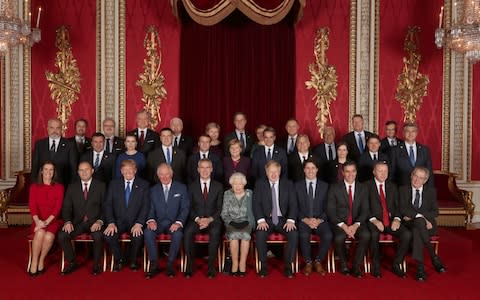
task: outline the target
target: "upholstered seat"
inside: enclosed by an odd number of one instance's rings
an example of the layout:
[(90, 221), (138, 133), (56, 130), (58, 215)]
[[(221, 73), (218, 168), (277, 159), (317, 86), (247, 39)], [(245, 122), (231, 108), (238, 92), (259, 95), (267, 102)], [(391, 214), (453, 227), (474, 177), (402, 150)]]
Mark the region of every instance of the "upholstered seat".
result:
[[(267, 239), (267, 244), (280, 244), (287, 245), (288, 239), (287, 241), (287, 237), (279, 233), (274, 232), (269, 235)], [(296, 273), (299, 271), (299, 259), (298, 250), (296, 250), (295, 253), (295, 258), (293, 263), (292, 261), (292, 271)], [(259, 257), (257, 247), (255, 247), (255, 261), (257, 274), (260, 270), (261, 264), (259, 260)]]
[[(16, 184), (11, 188), (0, 191), (0, 227), (3, 227), (15, 225), (30, 225), (32, 222), (28, 205), (29, 197), (30, 175), (30, 170), (24, 170), (16, 173)], [(1, 220), (2, 216), (6, 216), (6, 220)]]

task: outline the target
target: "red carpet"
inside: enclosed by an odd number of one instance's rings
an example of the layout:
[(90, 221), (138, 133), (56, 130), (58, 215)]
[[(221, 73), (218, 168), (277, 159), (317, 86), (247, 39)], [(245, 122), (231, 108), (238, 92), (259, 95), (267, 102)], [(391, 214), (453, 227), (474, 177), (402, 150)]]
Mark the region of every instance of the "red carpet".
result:
[(440, 229), (441, 243), (439, 253), (447, 268), (447, 273), (438, 275), (428, 263), (426, 267), (428, 278), (426, 282), (420, 283), (414, 280), (414, 267), (409, 263), (408, 279), (397, 278), (389, 270), (383, 269), (383, 279), (375, 279), (368, 275), (362, 279), (356, 279), (338, 274), (327, 274), (324, 278), (315, 274), (309, 277), (299, 274), (293, 279), (285, 279), (281, 272), (281, 264), (274, 259), (270, 262), (270, 276), (261, 280), (254, 272), (252, 266), (245, 278), (234, 278), (221, 274), (211, 280), (205, 277), (206, 267), (203, 263), (192, 279), (186, 279), (178, 272), (176, 278), (170, 279), (163, 273), (149, 281), (144, 279), (143, 272), (132, 272), (126, 268), (119, 273), (106, 272), (97, 277), (90, 275), (91, 264), (82, 267), (72, 275), (64, 277), (59, 274), (58, 250), (51, 258), (46, 274), (32, 279), (25, 272), (28, 253), (28, 246), (25, 237), (28, 230), (24, 228), (0, 229), (1, 254), (0, 259), (0, 299), (133, 299), (148, 299), (168, 296), (168, 299), (186, 299), (200, 296), (215, 299), (316, 299), (327, 297), (334, 299), (425, 299), (480, 299), (480, 291), (477, 285), (480, 260), (480, 231), (466, 231), (462, 229)]

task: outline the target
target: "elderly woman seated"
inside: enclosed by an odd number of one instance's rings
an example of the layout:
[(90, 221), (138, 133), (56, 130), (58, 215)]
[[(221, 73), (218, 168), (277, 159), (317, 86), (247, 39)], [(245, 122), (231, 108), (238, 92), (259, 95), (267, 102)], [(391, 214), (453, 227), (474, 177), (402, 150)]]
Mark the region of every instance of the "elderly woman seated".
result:
[[(253, 194), (251, 190), (244, 188), (247, 183), (246, 177), (242, 173), (236, 172), (231, 175), (229, 182), (232, 188), (225, 191), (221, 216), (226, 225), (226, 234), (229, 241), (232, 261), (231, 275), (244, 277), (246, 273), (246, 262), (250, 245), (251, 234), (254, 224), (254, 219), (252, 211), (252, 198)], [(240, 249), (240, 258), (239, 256)]]

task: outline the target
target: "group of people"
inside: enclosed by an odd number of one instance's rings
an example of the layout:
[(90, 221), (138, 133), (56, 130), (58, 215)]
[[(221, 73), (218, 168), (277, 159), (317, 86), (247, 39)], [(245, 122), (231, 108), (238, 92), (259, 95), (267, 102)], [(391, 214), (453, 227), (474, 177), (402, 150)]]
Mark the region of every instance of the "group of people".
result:
[[(428, 147), (415, 142), (418, 131), (416, 124), (404, 124), (403, 129), (404, 141), (396, 136), (396, 122), (386, 122), (385, 139), (363, 129), (363, 116), (355, 115), (352, 119), (353, 131), (344, 136), (337, 145), (333, 126), (324, 130), (324, 142), (312, 148), (308, 136), (299, 132), (300, 126), (294, 118), (286, 122), (287, 139), (276, 143), (276, 129), (263, 125), (257, 126), (257, 143), (246, 131), (247, 115), (236, 112), (233, 122), (236, 129), (220, 140), (220, 125), (210, 122), (195, 147), (191, 137), (183, 133), (183, 121), (173, 117), (168, 128), (162, 128), (159, 133), (149, 128), (149, 115), (145, 110), (136, 114), (137, 128), (127, 133), (125, 139), (116, 136), (114, 119), (103, 120), (103, 131), (86, 138), (87, 120), (75, 121), (75, 136), (67, 140), (61, 136), (62, 123), (57, 119), (49, 119), (47, 129), (49, 136), (36, 142), (32, 162), (32, 182), (29, 201), (33, 222), (32, 260), (29, 274), (35, 276), (45, 271), (45, 258), (56, 237), (68, 263), (62, 274), (67, 275), (79, 268), (71, 240), (82, 233), (89, 233), (93, 240), (93, 274), (99, 274), (103, 243), (107, 243), (114, 258), (113, 271), (119, 271), (128, 264), (131, 270), (138, 270), (138, 255), (143, 246), (147, 248), (149, 267), (145, 275), (148, 280), (160, 272), (157, 239), (166, 234), (170, 241), (167, 258), (166, 275), (175, 276), (174, 264), (182, 243), (186, 254), (186, 278), (194, 274), (196, 233), (208, 234), (208, 278), (216, 277), (215, 262), (218, 248), (224, 233), (228, 240), (232, 264), (230, 273), (235, 276), (245, 276), (250, 242), (254, 236), (260, 263), (259, 276), (268, 276), (267, 242), (271, 233), (280, 233), (286, 237), (287, 243), (284, 259), (284, 276), (293, 278), (292, 261), (299, 245), (305, 263), (304, 274), (309, 276), (313, 271), (325, 275), (324, 262), (333, 240), (342, 274), (363, 277), (360, 264), (369, 248), (372, 259), (372, 276), (381, 277), (379, 241), (381, 235), (388, 234), (399, 240), (391, 271), (402, 278), (406, 276), (401, 265), (410, 248), (416, 264), (416, 280), (426, 280), (424, 264), (424, 248), (428, 250), (433, 265), (437, 272), (445, 272), (445, 267), (430, 245), (430, 236), (436, 234), (435, 218), (438, 214), (436, 192), (433, 186), (431, 159)], [(346, 246), (346, 240), (356, 240), (358, 244), (350, 267)], [(128, 251), (122, 251), (118, 238), (126, 233), (131, 241)], [(318, 236), (320, 241), (317, 252), (312, 256), (311, 234)]]

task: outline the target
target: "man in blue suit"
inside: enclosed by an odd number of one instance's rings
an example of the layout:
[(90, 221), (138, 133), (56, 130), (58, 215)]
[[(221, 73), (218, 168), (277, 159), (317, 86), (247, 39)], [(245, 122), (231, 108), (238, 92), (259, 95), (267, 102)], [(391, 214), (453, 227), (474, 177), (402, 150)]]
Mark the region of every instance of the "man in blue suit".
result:
[(146, 275), (146, 279), (151, 279), (160, 272), (158, 265), (158, 253), (156, 239), (157, 235), (164, 233), (171, 235), (171, 240), (167, 265), (167, 276), (174, 277), (175, 273), (173, 268), (173, 264), (177, 256), (183, 236), (183, 229), (189, 213), (189, 198), (186, 186), (179, 182), (172, 180), (173, 176), (173, 170), (171, 166), (165, 163), (161, 163), (157, 169), (157, 175), (160, 182), (150, 189), (150, 210), (147, 217), (147, 228), (144, 233), (145, 237), (145, 243), (149, 254), (150, 267)]
[(137, 259), (138, 255), (143, 243), (143, 229), (150, 206), (148, 194), (149, 190), (149, 183), (136, 175), (137, 170), (135, 161), (131, 159), (126, 159), (121, 164), (121, 170), (122, 178), (111, 181), (105, 202), (105, 221), (108, 225), (104, 232), (105, 238), (115, 259), (113, 270), (115, 272), (119, 272), (125, 263), (118, 240), (120, 235), (128, 232), (131, 240), (130, 261), (130, 269), (134, 270), (138, 270)]
[(271, 160), (277, 161), (281, 167), (281, 176), (282, 178), (288, 175), (288, 161), (286, 151), (282, 148), (275, 144), (276, 137), (276, 133), (275, 129), (271, 127), (266, 127), (263, 133), (264, 141), (265, 145), (257, 148), (253, 155), (252, 160), (252, 166), (251, 171), (252, 175), (256, 180), (263, 179), (267, 178), (265, 167), (266, 163)]

